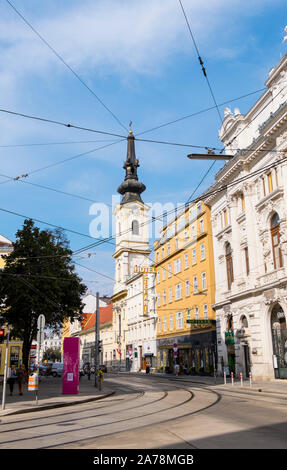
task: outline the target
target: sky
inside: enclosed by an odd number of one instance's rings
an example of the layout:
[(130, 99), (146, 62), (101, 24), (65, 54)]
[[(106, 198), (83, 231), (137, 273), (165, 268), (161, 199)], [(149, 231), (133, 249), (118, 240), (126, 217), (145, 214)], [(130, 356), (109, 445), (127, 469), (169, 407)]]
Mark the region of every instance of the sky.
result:
[[(221, 122), (197, 56), (180, 4), (178, 0), (54, 0), (43, 2), (35, 0), (1, 0), (0, 8), (0, 109), (108, 133), (102, 134), (0, 112), (0, 233), (14, 241), (16, 231), (23, 225), (24, 217), (38, 219), (37, 225), (43, 229), (52, 228), (43, 222), (63, 227), (73, 251), (91, 244), (99, 235), (93, 230), (98, 209), (92, 201), (102, 204), (109, 216), (108, 235), (114, 235), (111, 206), (118, 195), (117, 189), (124, 178), (123, 162), (126, 156), (126, 141), (109, 133), (125, 137), (128, 133), (130, 120), (135, 137), (186, 144), (222, 148), (218, 135)], [(263, 89), (269, 71), (287, 52), (287, 43), (282, 44), (287, 18), (286, 0), (181, 0), (184, 8), (217, 104)], [(222, 163), (216, 163), (197, 191), (192, 194), (212, 162), (192, 161), (186, 157), (193, 149), (187, 147), (136, 141), (136, 153), (140, 163), (137, 175), (147, 188), (142, 197), (146, 204), (183, 204), (192, 195), (197, 196), (211, 185)], [(112, 240), (75, 257), (77, 271), (91, 291), (111, 296), (114, 276), (114, 245)], [(238, 108), (244, 115), (261, 95), (262, 91), (218, 107), (223, 120), (225, 107)], [(8, 180), (28, 173), (23, 181)], [(185, 119), (179, 119), (209, 108), (214, 108)], [(28, 183), (44, 186), (63, 192), (52, 191)], [(175, 123), (150, 131), (175, 119)]]

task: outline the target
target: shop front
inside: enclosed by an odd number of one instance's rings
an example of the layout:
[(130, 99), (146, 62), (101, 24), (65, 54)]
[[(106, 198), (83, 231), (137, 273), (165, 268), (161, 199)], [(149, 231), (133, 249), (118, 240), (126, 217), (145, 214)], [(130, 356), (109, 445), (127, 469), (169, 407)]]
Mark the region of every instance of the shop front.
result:
[(142, 369), (144, 369), (145, 370), (148, 365), (151, 369), (156, 369), (157, 365), (157, 342), (156, 340), (152, 340), (150, 341), (144, 341), (143, 346), (143, 360)]
[(216, 341), (216, 334), (215, 330), (206, 332), (196, 333), (168, 338), (158, 340), (158, 361), (160, 370), (169, 373), (174, 373), (174, 368), (175, 364), (179, 364), (180, 368), (180, 373), (185, 374), (193, 374), (212, 375), (214, 372), (214, 364), (216, 364), (216, 353), (215, 349)]

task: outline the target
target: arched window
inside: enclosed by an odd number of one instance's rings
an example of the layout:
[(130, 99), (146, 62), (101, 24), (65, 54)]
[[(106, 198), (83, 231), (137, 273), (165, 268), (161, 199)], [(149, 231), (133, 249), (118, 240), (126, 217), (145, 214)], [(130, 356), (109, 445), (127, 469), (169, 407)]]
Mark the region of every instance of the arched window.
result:
[(134, 220), (132, 223), (132, 234), (137, 235), (139, 235), (139, 224), (137, 220)]
[(228, 243), (227, 242), (225, 249), (226, 264), (227, 274), (227, 278), (228, 290), (232, 289), (231, 288), (231, 285), (234, 280), (233, 269), (232, 254), (231, 245)]
[(282, 253), (281, 254), (280, 243), (280, 235), (279, 231), (280, 227), (280, 222), (279, 215), (275, 212), (271, 219), (270, 227), (271, 231), (272, 246), (273, 256), (274, 269), (277, 269), (283, 266)]
[(248, 321), (246, 316), (245, 315), (241, 317), (241, 326), (244, 328), (248, 328)]

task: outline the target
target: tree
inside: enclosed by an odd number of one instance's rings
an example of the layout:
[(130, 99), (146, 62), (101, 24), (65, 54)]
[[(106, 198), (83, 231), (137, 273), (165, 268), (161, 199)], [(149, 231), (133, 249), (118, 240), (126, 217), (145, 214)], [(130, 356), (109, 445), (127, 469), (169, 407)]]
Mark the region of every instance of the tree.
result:
[(44, 314), (46, 321), (46, 327), (57, 328), (68, 318), (72, 320), (81, 318), (83, 306), (81, 299), (87, 289), (75, 272), (75, 268), (72, 262), (72, 252), (69, 248), (69, 243), (60, 231), (41, 230), (30, 220), (25, 220), (22, 229), (17, 231), (16, 240), (13, 244), (13, 251), (7, 256), (4, 269), (0, 274), (0, 312), (3, 318), (12, 328), (11, 333), (12, 337), (23, 340), (23, 362), (28, 369), (28, 362), (30, 347), (37, 334), (37, 320), (39, 315)]
[(55, 360), (60, 361), (61, 359), (61, 350), (60, 348), (52, 349), (54, 348), (49, 348), (44, 352), (43, 357), (44, 360), (49, 360), (54, 362)]

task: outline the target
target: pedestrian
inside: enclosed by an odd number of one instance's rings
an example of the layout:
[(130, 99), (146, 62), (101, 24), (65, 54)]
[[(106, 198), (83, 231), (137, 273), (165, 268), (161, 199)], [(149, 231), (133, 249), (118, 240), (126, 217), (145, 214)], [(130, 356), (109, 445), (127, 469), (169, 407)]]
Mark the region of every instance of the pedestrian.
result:
[(146, 373), (149, 374), (150, 372), (150, 366), (149, 362), (146, 366)]
[(15, 383), (17, 376), (17, 372), (14, 364), (13, 366), (12, 364), (11, 368), (10, 375), (8, 379), (8, 382), (10, 390), (10, 396), (12, 396), (13, 392), (14, 383)]
[(179, 374), (179, 369), (180, 367), (178, 363), (176, 363), (174, 367), (176, 376), (180, 375)]
[(17, 377), (19, 388), (19, 395), (23, 395), (24, 384), (26, 380), (26, 376), (27, 376), (24, 364), (21, 364), (19, 368), (17, 373)]

